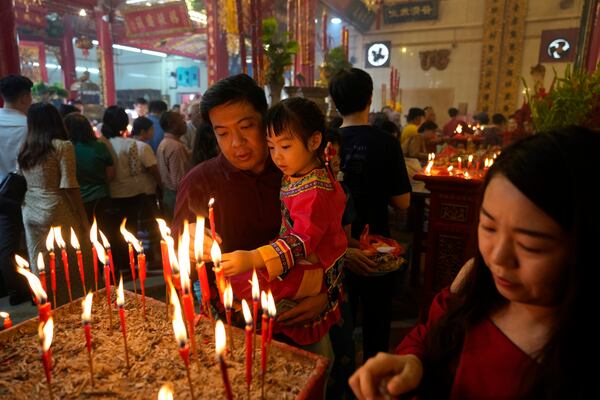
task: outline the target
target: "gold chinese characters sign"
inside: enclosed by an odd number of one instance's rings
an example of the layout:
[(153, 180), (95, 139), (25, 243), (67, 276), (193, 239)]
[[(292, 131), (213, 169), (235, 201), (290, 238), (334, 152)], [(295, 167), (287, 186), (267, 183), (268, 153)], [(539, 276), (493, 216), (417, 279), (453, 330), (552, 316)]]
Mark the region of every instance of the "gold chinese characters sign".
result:
[(398, 2), (390, 4), (383, 3), (383, 19), (385, 24), (391, 24), (427, 20), (435, 20), (438, 18), (439, 0), (408, 0), (410, 1)]
[(170, 36), (190, 31), (192, 28), (192, 23), (189, 17), (187, 6), (184, 1), (179, 1), (162, 4), (156, 4), (151, 7), (127, 7), (120, 10), (125, 22), (126, 36), (130, 39), (147, 37)]

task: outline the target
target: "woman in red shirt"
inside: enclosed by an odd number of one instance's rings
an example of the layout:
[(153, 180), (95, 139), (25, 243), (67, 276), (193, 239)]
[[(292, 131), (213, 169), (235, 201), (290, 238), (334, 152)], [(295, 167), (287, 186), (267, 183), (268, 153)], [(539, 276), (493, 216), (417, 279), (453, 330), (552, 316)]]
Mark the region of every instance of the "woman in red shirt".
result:
[(467, 265), (453, 286), (440, 292), (432, 304), (427, 324), (418, 324), (402, 342), (394, 355), (380, 353), (371, 359), (350, 378), (350, 385), (359, 399), (373, 399), (405, 393), (418, 398), (493, 399), (541, 398), (546, 399), (582, 398), (600, 398), (595, 369), (585, 367), (581, 357), (596, 361), (599, 351), (596, 334), (589, 326), (589, 319), (598, 309), (598, 296), (593, 295), (598, 272), (595, 247), (600, 236), (599, 195), (590, 185), (593, 180), (593, 154), (600, 146), (600, 136), (583, 128), (571, 127), (532, 136), (506, 149), (487, 174), (478, 227), (478, 252), (473, 263)]

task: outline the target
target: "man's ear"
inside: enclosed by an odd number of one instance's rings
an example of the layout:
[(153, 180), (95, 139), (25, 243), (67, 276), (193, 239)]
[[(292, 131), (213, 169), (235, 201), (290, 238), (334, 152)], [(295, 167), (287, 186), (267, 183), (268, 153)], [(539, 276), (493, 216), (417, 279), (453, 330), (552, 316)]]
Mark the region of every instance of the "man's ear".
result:
[(318, 131), (314, 131), (309, 140), (309, 147), (311, 151), (314, 151), (318, 149), (322, 143), (323, 137), (322, 133)]

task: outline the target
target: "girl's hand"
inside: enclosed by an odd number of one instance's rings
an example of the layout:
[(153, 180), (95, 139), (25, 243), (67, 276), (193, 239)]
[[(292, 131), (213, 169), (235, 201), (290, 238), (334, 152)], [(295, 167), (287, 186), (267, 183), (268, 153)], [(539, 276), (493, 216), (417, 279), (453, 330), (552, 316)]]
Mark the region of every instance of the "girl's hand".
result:
[[(380, 352), (375, 357), (371, 358), (360, 368), (353, 374), (349, 380), (349, 384), (355, 394), (359, 400), (372, 400), (385, 398), (385, 395), (397, 396), (415, 389), (419, 386), (423, 375), (423, 367), (421, 361), (414, 355), (394, 355)], [(389, 379), (387, 383), (382, 387), (382, 380)]]
[(258, 264), (256, 257), (260, 258), (259, 252), (255, 250), (249, 251), (238, 250), (231, 253), (226, 253), (222, 255), (221, 267), (223, 268), (225, 276), (238, 275), (251, 270)]

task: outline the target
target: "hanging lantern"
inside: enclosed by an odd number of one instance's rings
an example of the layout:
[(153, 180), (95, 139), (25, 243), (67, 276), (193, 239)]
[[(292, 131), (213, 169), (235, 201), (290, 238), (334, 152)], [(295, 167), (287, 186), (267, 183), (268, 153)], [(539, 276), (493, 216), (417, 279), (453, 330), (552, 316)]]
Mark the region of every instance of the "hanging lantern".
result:
[(91, 40), (85, 36), (81, 36), (76, 38), (75, 45), (78, 49), (82, 50), (82, 54), (86, 59), (89, 55), (89, 50), (93, 48), (93, 45)]

